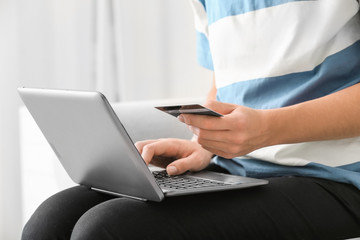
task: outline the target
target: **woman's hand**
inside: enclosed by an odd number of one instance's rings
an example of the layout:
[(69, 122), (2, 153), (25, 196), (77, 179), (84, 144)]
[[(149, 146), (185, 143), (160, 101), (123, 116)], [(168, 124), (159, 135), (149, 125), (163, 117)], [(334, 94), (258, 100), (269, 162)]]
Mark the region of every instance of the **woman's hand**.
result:
[(199, 171), (205, 168), (209, 165), (211, 158), (213, 154), (201, 147), (201, 145), (194, 141), (178, 139), (170, 139), (166, 139), (150, 140), (140, 141), (135, 144), (140, 153), (147, 164), (153, 164), (153, 165), (166, 168), (169, 175), (176, 175), (181, 174), (189, 170), (192, 171)]
[(265, 111), (261, 110), (257, 110), (237, 105), (218, 102), (216, 101), (208, 101), (205, 106), (224, 115), (223, 117), (217, 117), (189, 114), (183, 114), (179, 116), (179, 120), (187, 124), (192, 132), (197, 136), (197, 142), (205, 149), (217, 155), (227, 158), (232, 158), (244, 155), (267, 145), (267, 141), (266, 122), (263, 116)]

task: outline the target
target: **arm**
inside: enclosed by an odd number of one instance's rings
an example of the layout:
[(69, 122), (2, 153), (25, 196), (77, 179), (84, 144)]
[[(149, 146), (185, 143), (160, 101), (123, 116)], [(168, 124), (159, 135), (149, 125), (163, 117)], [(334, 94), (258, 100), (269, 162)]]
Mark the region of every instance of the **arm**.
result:
[(271, 110), (266, 113), (266, 122), (273, 124), (273, 127), (267, 126), (270, 135), (272, 135), (272, 139), (267, 141), (269, 145), (285, 143), (293, 143), (313, 141), (339, 139), (360, 136), (360, 83), (324, 97), (285, 108)]
[(218, 155), (228, 158), (244, 155), (257, 149), (267, 146), (290, 143), (337, 139), (360, 136), (360, 83), (353, 86), (327, 96), (321, 98), (291, 106), (277, 109), (265, 110), (256, 110), (232, 104), (221, 103), (213, 101), (207, 103), (207, 107), (226, 115), (222, 118), (212, 118), (204, 116), (182, 115), (179, 119), (189, 125), (194, 134), (198, 136), (198, 142), (206, 149)]
[(215, 81), (215, 74), (213, 74), (213, 76), (212, 85), (210, 90), (207, 96), (207, 99), (210, 100), (214, 100), (214, 101), (216, 100), (216, 96), (217, 92)]

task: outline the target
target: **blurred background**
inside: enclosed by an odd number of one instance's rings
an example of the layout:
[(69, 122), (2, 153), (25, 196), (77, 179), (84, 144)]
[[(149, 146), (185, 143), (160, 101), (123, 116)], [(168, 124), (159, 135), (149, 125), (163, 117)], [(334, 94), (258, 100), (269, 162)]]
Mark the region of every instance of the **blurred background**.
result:
[[(46, 167), (36, 159), (43, 158), (53, 158), (53, 154), (43, 137), (35, 128), (31, 118), (27, 113), (15, 89), (22, 86), (48, 88), (58, 88), (102, 91), (111, 102), (148, 101), (156, 99), (173, 99), (199, 97), (205, 97), (211, 83), (211, 73), (197, 65), (196, 60), (195, 31), (193, 25), (193, 16), (188, 0), (70, 0), (0, 0), (0, 239), (8, 240), (19, 239), (23, 225), (39, 203), (61, 188), (51, 178), (57, 172), (44, 172)], [(38, 181), (33, 177), (46, 173), (49, 181), (45, 182)], [(27, 177), (29, 166), (36, 173)], [(38, 185), (30, 184), (32, 181)]]

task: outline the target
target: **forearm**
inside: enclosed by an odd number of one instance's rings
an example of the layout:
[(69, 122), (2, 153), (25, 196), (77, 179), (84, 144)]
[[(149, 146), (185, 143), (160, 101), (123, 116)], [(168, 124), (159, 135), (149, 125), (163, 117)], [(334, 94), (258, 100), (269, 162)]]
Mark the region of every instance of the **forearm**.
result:
[(215, 81), (215, 75), (213, 74), (212, 86), (209, 92), (208, 91), (207, 100), (216, 100), (216, 96), (217, 92)]
[(327, 96), (318, 99), (283, 108), (268, 110), (263, 110), (264, 122), (264, 136), (267, 136), (266, 145), (271, 145), (314, 141), (338, 139), (360, 136), (360, 83), (353, 86)]

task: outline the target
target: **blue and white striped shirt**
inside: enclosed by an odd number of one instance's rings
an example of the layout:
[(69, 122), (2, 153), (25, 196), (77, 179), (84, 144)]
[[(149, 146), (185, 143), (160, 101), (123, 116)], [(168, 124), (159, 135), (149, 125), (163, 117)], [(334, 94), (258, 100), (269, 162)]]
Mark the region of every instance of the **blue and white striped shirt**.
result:
[[(325, 96), (360, 82), (360, 24), (359, 1), (355, 0), (190, 0), (195, 14), (195, 25), (197, 32), (198, 60), (201, 65), (215, 72), (218, 101), (237, 104), (259, 109), (268, 109), (284, 107)], [(234, 174), (258, 177), (287, 176), (313, 176), (353, 184), (360, 189), (360, 137), (346, 139), (278, 145), (259, 149), (245, 156), (233, 159), (224, 159), (219, 157), (214, 161)]]

